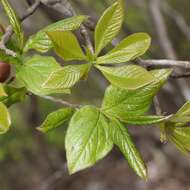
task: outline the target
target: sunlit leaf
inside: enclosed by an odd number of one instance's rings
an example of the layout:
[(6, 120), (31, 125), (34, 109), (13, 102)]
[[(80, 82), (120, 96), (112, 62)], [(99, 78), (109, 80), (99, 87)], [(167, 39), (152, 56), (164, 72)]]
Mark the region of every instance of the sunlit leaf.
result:
[(154, 81), (155, 79), (155, 77), (149, 72), (145, 69), (139, 66), (133, 65), (124, 65), (126, 66), (116, 67), (112, 67), (96, 66), (104, 75), (110, 82), (113, 85), (121, 88), (130, 89), (136, 89), (144, 86)]
[(149, 125), (156, 124), (167, 121), (172, 117), (172, 115), (166, 116), (162, 116), (150, 115), (147, 115), (143, 116), (129, 116), (129, 117), (127, 116), (119, 119), (122, 119), (120, 120), (128, 124), (139, 125)]
[(137, 33), (129, 36), (125, 39), (120, 42), (115, 48), (105, 55), (98, 58), (97, 60), (97, 64), (116, 64), (123, 63), (128, 61), (133, 60), (138, 57), (142, 55), (146, 52), (150, 45), (151, 41), (151, 39), (149, 35), (145, 33)]
[(55, 70), (59, 70), (61, 67), (56, 61), (53, 57), (33, 56), (24, 62), (24, 63), (18, 70), (17, 75), (17, 79), (24, 83), (25, 86), (28, 90), (37, 95), (43, 96), (44, 95), (56, 93), (69, 93), (70, 91), (71, 90), (60, 88), (58, 88), (50, 89), (42, 87), (42, 86), (46, 80), (50, 77), (51, 73), (57, 71)]
[(96, 27), (95, 32), (95, 54), (98, 55), (103, 48), (114, 39), (114, 38), (118, 33), (119, 32), (122, 25), (124, 14), (123, 5), (123, 1), (121, 0), (119, 0), (116, 2), (105, 11), (102, 16), (99, 20)]
[(7, 132), (8, 131), (11, 124), (11, 120), (10, 115), (8, 111), (8, 110), (4, 104), (0, 102), (0, 134), (3, 134)]
[(91, 166), (108, 154), (108, 153), (112, 148), (113, 144), (111, 138), (110, 131), (110, 127), (108, 122), (104, 115), (96, 108), (91, 106), (86, 106), (75, 113), (70, 122), (66, 136), (66, 151), (68, 166), (69, 170), (71, 174)]
[(53, 45), (46, 32), (57, 31), (72, 31), (78, 29), (82, 23), (83, 22), (87, 19), (87, 17), (83, 15), (79, 15), (81, 16), (74, 16), (70, 18), (65, 19), (52, 24), (46, 27), (38, 32), (34, 35), (30, 37), (25, 46), (24, 50), (25, 52), (29, 50), (30, 49), (34, 49), (38, 51), (43, 53), (46, 52), (53, 47)]
[(47, 32), (47, 33), (49, 37), (53, 43), (54, 47), (56, 53), (65, 60), (69, 61), (72, 60), (86, 60), (86, 57), (83, 52), (75, 35), (71, 32), (53, 31), (51, 32)]
[(190, 127), (178, 127), (170, 126), (166, 128), (167, 132), (167, 136), (170, 142), (174, 143), (178, 150), (185, 154), (189, 154), (190, 152)]
[(4, 85), (4, 89), (7, 95), (7, 96), (0, 97), (0, 102), (4, 103), (7, 107), (8, 107), (18, 102), (20, 102), (24, 100), (25, 96), (27, 91), (26, 88), (22, 87), (24, 88), (16, 88), (12, 86), (8, 85)]
[(50, 113), (40, 127), (38, 127), (38, 130), (45, 133), (57, 128), (64, 124), (66, 121), (70, 119), (74, 112), (74, 109), (70, 108), (63, 108), (61, 109), (60, 109), (54, 112)]
[(190, 116), (190, 101), (186, 102), (177, 112), (176, 115), (181, 116)]
[(175, 123), (176, 126), (184, 126), (185, 124), (190, 122), (190, 101), (187, 102), (178, 110), (176, 114), (173, 115), (173, 117), (171, 117), (170, 121), (174, 123)]
[(83, 64), (81, 65), (71, 65), (63, 67), (60, 69), (52, 73), (44, 83), (43, 86), (45, 88), (53, 89), (58, 88), (63, 88), (67, 89), (73, 87), (80, 79), (85, 78), (90, 66), (89, 64)]
[(137, 175), (143, 178), (147, 178), (147, 170), (143, 160), (140, 153), (136, 147), (131, 136), (130, 135), (127, 128), (121, 123), (117, 120), (113, 120), (111, 124), (112, 128), (112, 136), (114, 143), (115, 144), (117, 145), (125, 157), (128, 161), (129, 164), (133, 169)]
[(115, 117), (119, 119), (124, 119), (128, 117), (141, 116), (148, 111), (152, 103), (152, 100), (156, 93), (158, 92), (165, 82), (171, 71), (170, 69), (162, 69), (160, 70), (156, 70), (152, 72), (151, 73), (156, 77), (155, 81), (141, 88), (134, 90), (128, 90), (116, 87), (110, 86), (106, 90), (103, 102), (102, 108), (103, 112), (111, 116)]

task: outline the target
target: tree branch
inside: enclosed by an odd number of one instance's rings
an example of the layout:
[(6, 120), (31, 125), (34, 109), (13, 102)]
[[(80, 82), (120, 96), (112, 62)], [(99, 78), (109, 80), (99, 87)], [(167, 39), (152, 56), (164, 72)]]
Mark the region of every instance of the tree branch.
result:
[(144, 65), (148, 67), (157, 67), (164, 68), (177, 67), (185, 69), (190, 69), (190, 61), (182, 61), (178, 60), (162, 59), (156, 59), (158, 60), (150, 59), (148, 60), (138, 59), (140, 63), (140, 64)]

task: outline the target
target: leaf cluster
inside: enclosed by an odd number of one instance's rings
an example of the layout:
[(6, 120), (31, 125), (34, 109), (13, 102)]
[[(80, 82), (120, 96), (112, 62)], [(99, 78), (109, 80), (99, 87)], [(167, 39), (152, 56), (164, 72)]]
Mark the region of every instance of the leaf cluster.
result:
[[(167, 139), (175, 144), (183, 153), (188, 153), (190, 149), (190, 128), (186, 127), (190, 117), (190, 102), (186, 103), (176, 114), (165, 116), (147, 115), (152, 103), (154, 97), (166, 82), (168, 77), (171, 73), (171, 69), (163, 69), (148, 71), (144, 68), (131, 62), (146, 52), (150, 46), (151, 42), (150, 36), (145, 33), (138, 33), (130, 35), (119, 42), (116, 46), (106, 53), (102, 51), (108, 47), (121, 29), (124, 18), (124, 8), (122, 0), (118, 0), (103, 13), (96, 26), (94, 34), (94, 51), (92, 52), (86, 47), (81, 45), (76, 35), (76, 31), (88, 17), (83, 15), (76, 16), (59, 21), (44, 28), (33, 35), (25, 42), (21, 25), (15, 12), (7, 0), (1, 0), (2, 5), (9, 18), (11, 24), (18, 40), (17, 57), (13, 65), (15, 69), (14, 83), (9, 84), (5, 83), (0, 85), (0, 133), (3, 134), (9, 130), (11, 122), (8, 107), (23, 100), (27, 94), (32, 93), (41, 97), (58, 93), (63, 93), (70, 94), (73, 86), (77, 84), (80, 80), (87, 80), (90, 71), (92, 67), (99, 70), (102, 74), (110, 83), (105, 92), (101, 107), (89, 105), (79, 108), (62, 108), (49, 114), (43, 123), (37, 129), (44, 133), (48, 132), (62, 126), (65, 122), (69, 122), (65, 139), (65, 145), (69, 171), (71, 174), (91, 166), (104, 157), (111, 151), (114, 145), (118, 147), (130, 165), (137, 175), (143, 178), (147, 178), (147, 169), (142, 157), (128, 129), (128, 125), (135, 125), (142, 126), (155, 124), (160, 127), (162, 140)], [(52, 57), (40, 55), (36, 52), (43, 53), (53, 49), (57, 55), (67, 62), (74, 61), (81, 63), (62, 66)], [(35, 56), (30, 56), (29, 51), (32, 49), (36, 51)], [(0, 53), (1, 59), (7, 56)]]

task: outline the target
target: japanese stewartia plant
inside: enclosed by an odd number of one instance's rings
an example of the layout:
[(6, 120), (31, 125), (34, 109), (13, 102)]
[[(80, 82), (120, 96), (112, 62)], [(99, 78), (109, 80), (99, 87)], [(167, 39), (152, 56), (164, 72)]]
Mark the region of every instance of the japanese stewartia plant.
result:
[[(75, 31), (78, 30), (88, 17), (83, 15), (76, 16), (59, 21), (44, 28), (24, 41), (24, 33), (15, 12), (7, 0), (0, 0), (2, 5), (9, 18), (11, 24), (19, 42), (16, 48), (17, 55), (13, 62), (10, 62), (16, 71), (13, 77), (13, 82), (5, 83), (6, 80), (9, 75), (10, 66), (6, 63), (0, 61), (0, 133), (3, 134), (9, 130), (11, 122), (8, 107), (15, 103), (23, 100), (25, 96), (32, 93), (41, 97), (58, 93), (71, 93), (71, 88), (81, 80), (87, 80), (90, 71), (93, 67), (101, 72), (104, 77), (108, 80), (110, 84), (105, 91), (101, 107), (97, 107), (94, 105), (64, 107), (49, 114), (45, 120), (37, 129), (44, 133), (48, 132), (62, 126), (65, 122), (69, 122), (65, 138), (65, 146), (69, 172), (72, 174), (88, 167), (92, 166), (98, 161), (106, 156), (112, 149), (114, 145), (118, 147), (136, 174), (142, 178), (147, 178), (147, 169), (142, 157), (128, 129), (128, 125), (155, 125), (161, 129), (161, 140), (168, 140), (176, 145), (178, 149), (187, 154), (190, 150), (190, 129), (187, 125), (190, 120), (190, 102), (186, 103), (177, 113), (165, 116), (149, 115), (146, 114), (150, 108), (154, 97), (162, 87), (171, 73), (172, 69), (158, 69), (149, 71), (145, 68), (136, 64), (131, 64), (133, 60), (144, 54), (149, 48), (151, 43), (151, 39), (149, 35), (145, 33), (135, 33), (125, 38), (109, 51), (106, 51), (121, 29), (124, 18), (124, 8), (122, 0), (118, 0), (103, 13), (95, 28), (94, 37), (94, 46), (93, 50), (80, 44)], [(52, 56), (38, 55), (37, 52), (44, 53), (52, 49), (59, 57), (68, 62), (67, 66), (61, 66)], [(36, 50), (36, 55), (30, 56), (28, 53), (30, 49)], [(1, 52), (0, 59), (4, 59), (7, 55)], [(71, 61), (79, 62), (76, 64), (69, 64)], [(101, 53), (104, 48), (107, 53)], [(17, 86), (13, 86), (16, 82)]]

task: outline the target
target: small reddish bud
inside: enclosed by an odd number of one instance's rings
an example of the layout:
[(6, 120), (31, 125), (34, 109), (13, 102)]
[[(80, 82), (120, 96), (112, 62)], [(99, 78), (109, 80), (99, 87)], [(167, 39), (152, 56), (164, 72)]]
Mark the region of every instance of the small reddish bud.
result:
[(5, 27), (4, 29), (3, 25), (0, 24), (0, 33), (1, 31), (4, 35), (5, 31)]
[(11, 67), (10, 64), (4, 62), (0, 62), (0, 82), (5, 82), (9, 77), (11, 71)]

